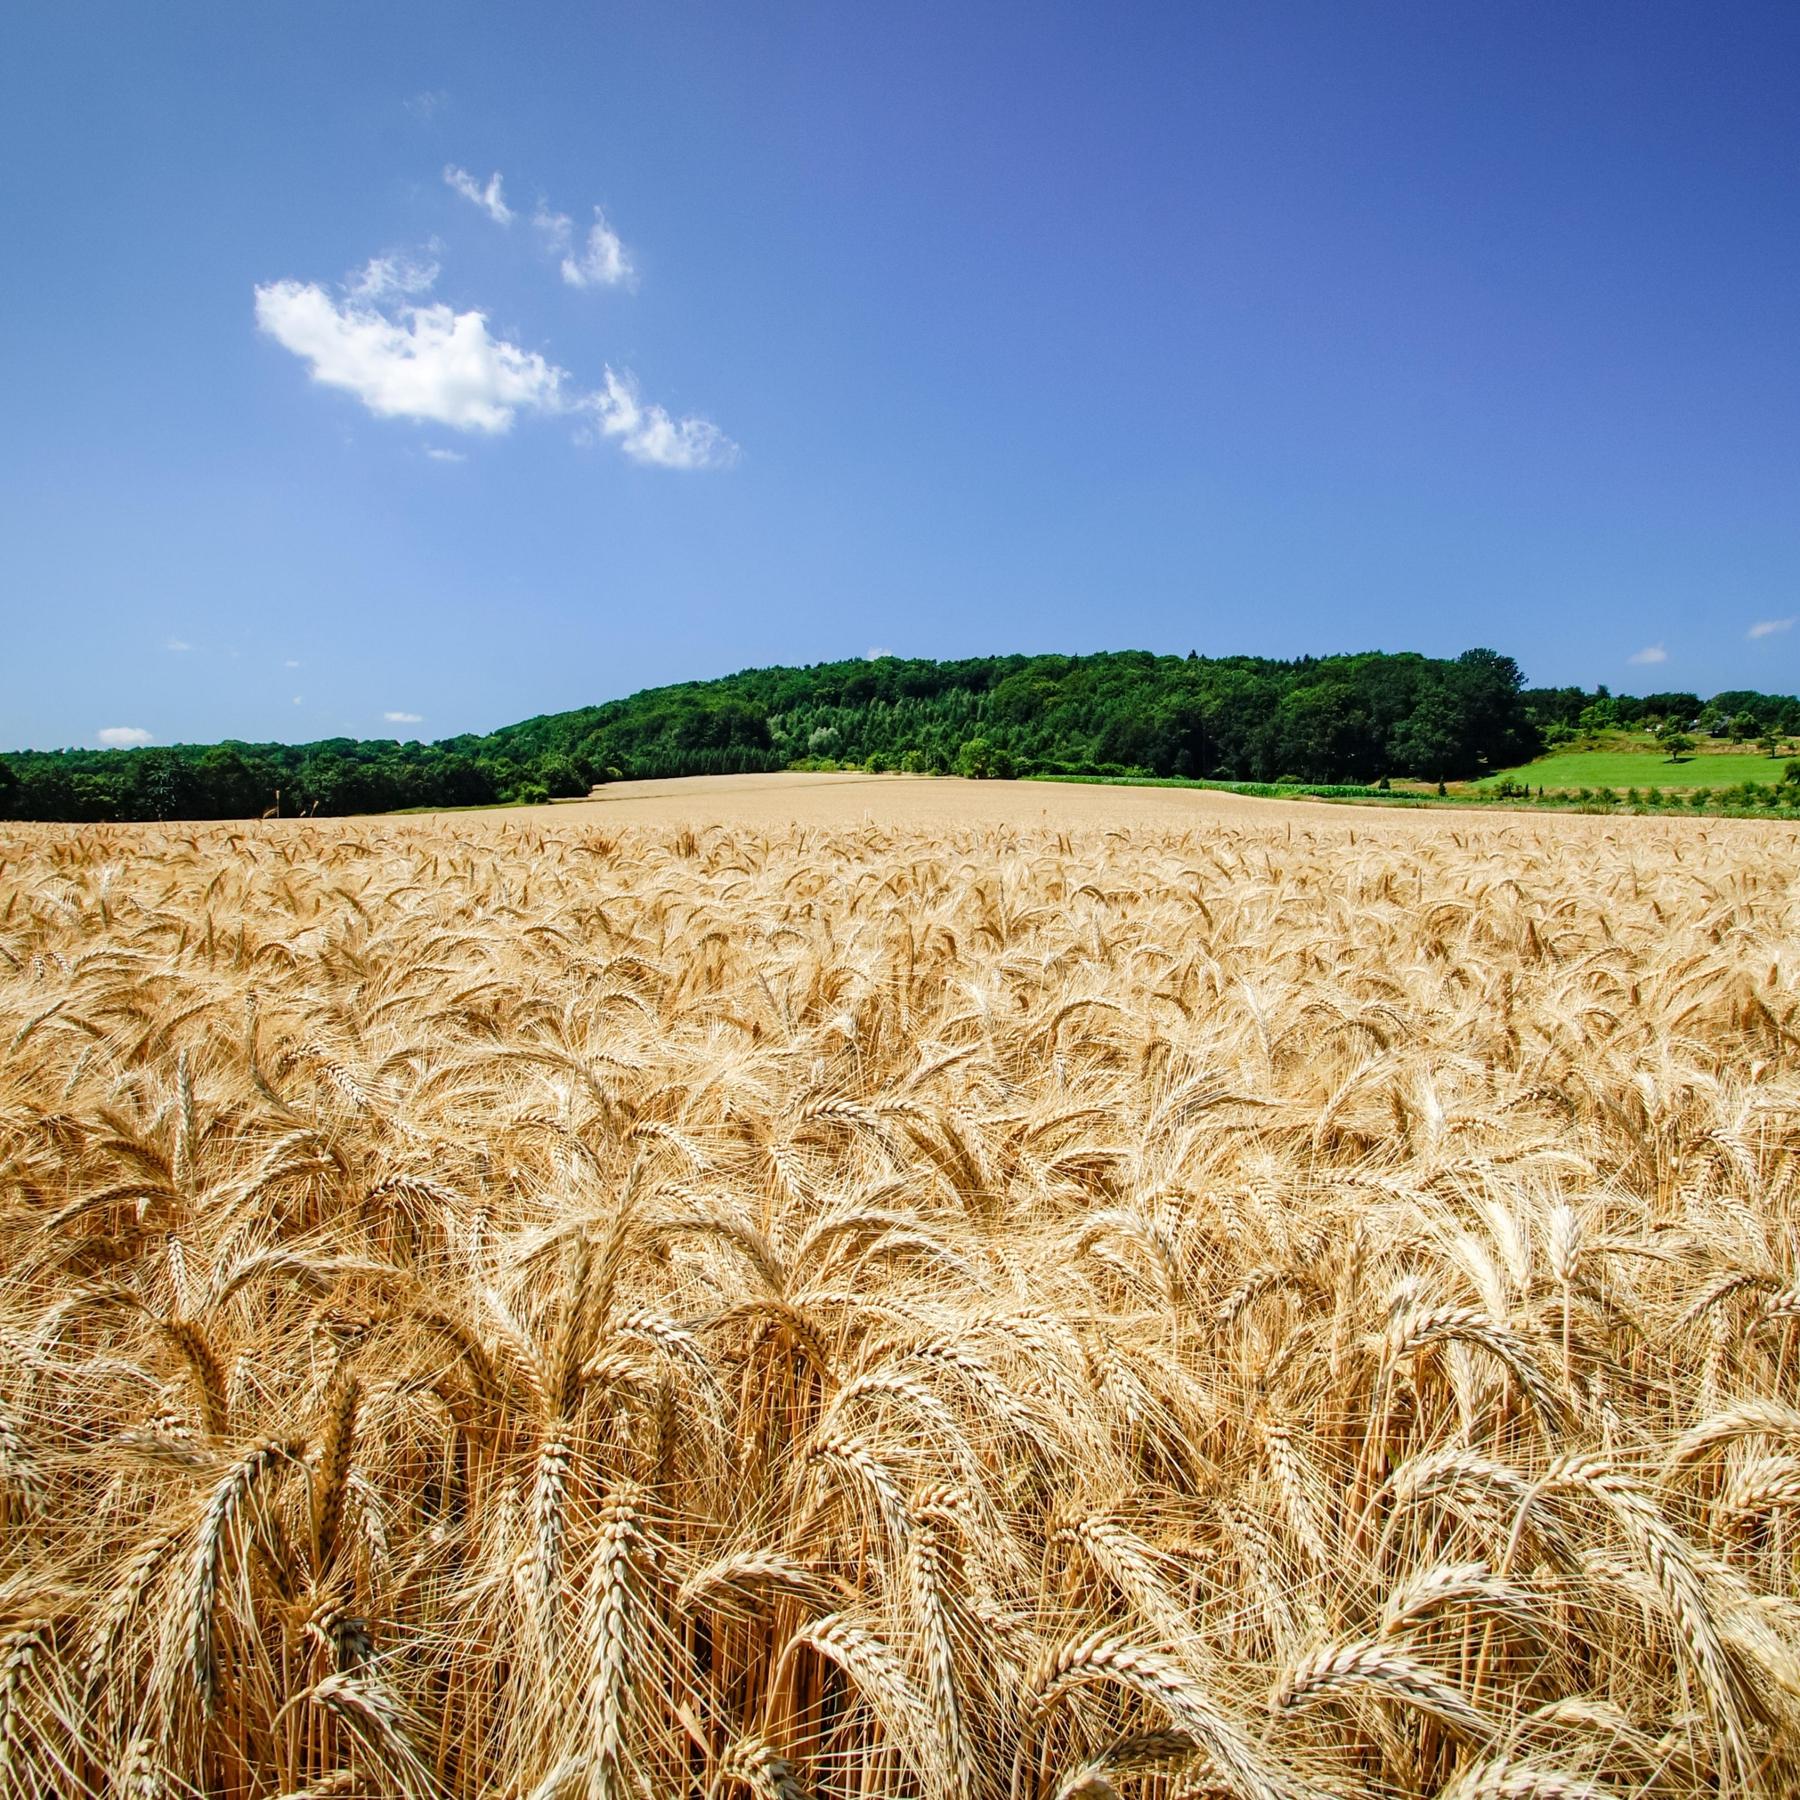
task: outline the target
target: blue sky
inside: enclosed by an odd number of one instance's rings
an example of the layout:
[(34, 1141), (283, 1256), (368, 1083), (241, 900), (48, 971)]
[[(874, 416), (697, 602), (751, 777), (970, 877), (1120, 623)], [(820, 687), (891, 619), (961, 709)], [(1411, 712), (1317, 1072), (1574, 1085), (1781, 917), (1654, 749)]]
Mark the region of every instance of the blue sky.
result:
[(57, 5), (0, 21), (0, 174), (7, 210), (0, 455), (0, 742), (53, 747), (132, 729), (155, 741), (453, 734), (698, 675), (884, 650), (921, 655), (1136, 647), (1209, 653), (1497, 646), (1539, 680), (1624, 688), (1800, 685), (1800, 11), (1789, 5), (1322, 4), (759, 6)]

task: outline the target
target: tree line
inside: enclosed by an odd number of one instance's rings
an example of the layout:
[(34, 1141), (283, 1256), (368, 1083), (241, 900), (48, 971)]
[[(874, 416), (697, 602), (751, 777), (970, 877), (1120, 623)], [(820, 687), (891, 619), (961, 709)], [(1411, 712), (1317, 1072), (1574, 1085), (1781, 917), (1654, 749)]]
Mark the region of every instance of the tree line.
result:
[(1372, 783), (1383, 778), (1460, 779), (1508, 767), (1577, 732), (1661, 722), (1726, 735), (1800, 732), (1800, 698), (1749, 693), (1626, 696), (1574, 688), (1527, 688), (1512, 657), (1475, 648), (1451, 659), (1378, 652), (1292, 659), (1175, 657), (1136, 652), (933, 660), (888, 657), (759, 670), (640, 692), (627, 698), (431, 743), (339, 738), (299, 745), (249, 743), (13, 753), (0, 760), (0, 816), (36, 820), (143, 820), (328, 815), (539, 800), (580, 794), (605, 781), (847, 765), (975, 775), (1150, 775), (1261, 782)]

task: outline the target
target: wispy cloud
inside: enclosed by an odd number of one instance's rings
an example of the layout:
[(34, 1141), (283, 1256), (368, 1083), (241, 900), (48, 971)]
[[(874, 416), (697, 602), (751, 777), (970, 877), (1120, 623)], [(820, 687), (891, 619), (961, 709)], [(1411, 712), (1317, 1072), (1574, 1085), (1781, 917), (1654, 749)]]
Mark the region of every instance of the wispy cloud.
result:
[(714, 424), (699, 417), (673, 418), (662, 406), (642, 402), (629, 375), (620, 375), (609, 367), (605, 371), (605, 387), (585, 400), (604, 436), (617, 439), (624, 453), (639, 463), (673, 469), (692, 470), (730, 466), (739, 456), (739, 447)]
[(1644, 647), (1629, 656), (1626, 660), (1633, 665), (1655, 665), (1667, 662), (1668, 652), (1663, 644), (1659, 643)]
[(98, 730), (97, 737), (99, 743), (110, 748), (129, 748), (150, 744), (153, 735), (147, 730), (134, 726), (110, 726)]
[(492, 173), (484, 187), (470, 173), (455, 165), (446, 165), (442, 179), (457, 193), (486, 212), (494, 222), (503, 226), (510, 224), (514, 215), (504, 200), (502, 175), (498, 172)]
[(573, 222), (567, 214), (551, 213), (541, 202), (532, 221), (554, 251), (560, 255), (560, 273), (566, 284), (581, 289), (604, 286), (633, 286), (636, 280), (636, 268), (619, 235), (610, 227), (600, 206), (594, 207), (594, 221), (579, 252), (575, 250)]
[(174, 653), (189, 653), (193, 648), (193, 644), (179, 638), (172, 637), (166, 641), (165, 650)]
[[(727, 467), (738, 458), (738, 446), (710, 421), (693, 415), (675, 419), (664, 407), (641, 399), (631, 375), (606, 368), (601, 390), (582, 394), (566, 371), (537, 354), (491, 334), (483, 312), (455, 312), (448, 304), (401, 305), (385, 310), (364, 302), (338, 299), (318, 284), (283, 279), (254, 289), (256, 322), (262, 331), (309, 364), (313, 381), (353, 394), (372, 414), (434, 423), (465, 432), (505, 433), (520, 413), (579, 415), (640, 464), (677, 470)], [(452, 461), (458, 453), (429, 447), (427, 455)]]
[(890, 648), (873, 646), (865, 651), (865, 660), (874, 661), (890, 657), (894, 654)]
[[(729, 467), (740, 449), (715, 423), (697, 415), (678, 416), (641, 396), (631, 372), (604, 367), (602, 387), (585, 391), (568, 372), (539, 353), (491, 332), (486, 311), (426, 300), (440, 274), (435, 238), (420, 251), (388, 251), (372, 257), (338, 286), (287, 278), (253, 287), (257, 328), (307, 364), (313, 382), (352, 394), (374, 415), (449, 427), (463, 433), (505, 434), (521, 413), (574, 418), (577, 440), (610, 439), (639, 464), (679, 471)], [(577, 288), (634, 284), (634, 259), (597, 205), (585, 237), (578, 242), (572, 220), (539, 202), (532, 222), (559, 258), (562, 280)], [(457, 164), (443, 168), (445, 184), (504, 226), (513, 219), (498, 170), (483, 184)], [(458, 449), (424, 445), (427, 459), (452, 464), (467, 460)]]
[(341, 305), (317, 284), (283, 280), (255, 288), (256, 319), (260, 329), (310, 364), (314, 381), (352, 393), (376, 415), (426, 420), (461, 430), (494, 433), (508, 431), (518, 411), (554, 412), (561, 408), (565, 373), (540, 356), (489, 334), (485, 316), (476, 310), (457, 314), (445, 304), (401, 308), (397, 319), (360, 304)]
[(297, 707), (302, 705), (304, 696), (297, 694), (292, 697), (292, 704)]
[(297, 670), (302, 666), (299, 660), (290, 658), (284, 661), (284, 667), (290, 670)]
[(423, 91), (412, 96), (403, 102), (405, 109), (421, 123), (428, 123), (449, 104), (450, 96), (445, 89)]
[(1758, 621), (1750, 626), (1746, 634), (1747, 638), (1754, 640), (1789, 631), (1794, 627), (1797, 621), (1797, 615), (1783, 618)]
[(437, 262), (403, 252), (392, 252), (370, 259), (366, 265), (345, 281), (343, 290), (353, 299), (373, 303), (427, 293), (435, 284), (441, 269)]
[(423, 715), (408, 711), (396, 710), (385, 711), (383, 717), (386, 722), (400, 724), (418, 724), (424, 722)]

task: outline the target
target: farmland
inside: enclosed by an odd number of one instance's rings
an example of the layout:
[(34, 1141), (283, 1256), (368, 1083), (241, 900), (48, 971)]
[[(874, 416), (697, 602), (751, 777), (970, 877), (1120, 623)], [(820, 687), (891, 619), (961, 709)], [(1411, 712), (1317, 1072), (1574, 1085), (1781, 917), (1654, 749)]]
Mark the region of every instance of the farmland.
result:
[(6, 1510), (0, 1749), (7, 1793), (887, 1797), (1559, 1797), (1792, 1791), (1800, 1778), (1800, 1344), (1799, 836), (1748, 821), (1375, 813), (1167, 791), (744, 776), (511, 813), (253, 826), (0, 828), (0, 1503)]
[(1753, 752), (1709, 751), (1672, 762), (1661, 750), (1644, 748), (1558, 751), (1484, 781), (1480, 786), (1491, 786), (1505, 779), (1559, 791), (1608, 788), (1621, 792), (1634, 787), (1641, 791), (1654, 786), (1665, 790), (1704, 787), (1720, 789), (1748, 782), (1771, 785), (1782, 780), (1788, 757), (1771, 757)]

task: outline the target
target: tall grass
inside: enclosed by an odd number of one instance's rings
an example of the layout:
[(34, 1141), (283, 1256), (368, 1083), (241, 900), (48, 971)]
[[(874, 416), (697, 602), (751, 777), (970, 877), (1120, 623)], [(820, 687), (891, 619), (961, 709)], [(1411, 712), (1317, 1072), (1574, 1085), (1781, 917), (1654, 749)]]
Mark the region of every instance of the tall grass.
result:
[(1799, 846), (1701, 824), (1606, 835), (1535, 823), (1402, 836), (1346, 826), (1193, 831), (593, 831), (489, 820), (274, 832), (16, 829), (0, 848), (0, 1779), (14, 1794), (939, 1797), (1624, 1796), (1795, 1791), (1800, 1691)]

